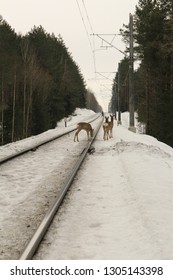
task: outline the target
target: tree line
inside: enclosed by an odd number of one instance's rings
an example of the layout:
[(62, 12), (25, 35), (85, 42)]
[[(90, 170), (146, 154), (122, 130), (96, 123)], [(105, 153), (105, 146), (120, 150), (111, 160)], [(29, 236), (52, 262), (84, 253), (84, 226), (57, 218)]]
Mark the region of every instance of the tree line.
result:
[[(173, 0), (139, 0), (134, 16), (134, 35), (134, 58), (140, 60), (140, 65), (134, 73), (134, 84), (135, 110), (137, 111), (139, 121), (146, 124), (146, 133), (155, 137), (159, 140), (173, 147), (173, 131), (172, 127), (173, 121)], [(112, 88), (112, 97), (111, 102), (112, 110), (115, 110), (117, 97), (118, 85), (119, 83), (120, 101), (121, 111), (125, 111), (128, 110), (128, 82), (129, 84), (128, 75), (129, 63), (128, 58), (124, 58), (120, 63), (119, 68), (119, 74), (117, 71)], [(129, 36), (129, 25), (124, 25), (121, 31), (124, 41), (127, 45), (126, 51), (128, 54)]]
[[(42, 26), (37, 27), (35, 26), (25, 35), (17, 34), (7, 22), (1, 16), (0, 19), (0, 137), (0, 143), (1, 145), (41, 133), (49, 129), (56, 127), (57, 121), (68, 115), (72, 114), (77, 107), (91, 109), (95, 111), (101, 111), (101, 108), (95, 99), (94, 94), (87, 90), (85, 82), (80, 70), (64, 43), (62, 38), (59, 34), (58, 38), (53, 34), (47, 33)], [(88, 103), (88, 98), (93, 101)]]

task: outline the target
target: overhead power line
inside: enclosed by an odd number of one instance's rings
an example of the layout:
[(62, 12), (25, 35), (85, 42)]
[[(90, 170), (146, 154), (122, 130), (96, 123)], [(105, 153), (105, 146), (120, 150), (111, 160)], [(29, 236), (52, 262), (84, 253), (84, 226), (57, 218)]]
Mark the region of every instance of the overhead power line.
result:
[(79, 5), (78, 0), (76, 0), (77, 4), (80, 14), (84, 27), (86, 33), (88, 38), (91, 49), (93, 50), (92, 45), (91, 43), (89, 34), (84, 20), (81, 9)]
[[(98, 85), (100, 87), (104, 86), (100, 83), (100, 82), (98, 78), (98, 74), (102, 79), (106, 79), (112, 83), (114, 81), (104, 75), (103, 75), (105, 72), (102, 74), (102, 72), (98, 72), (96, 69), (96, 52), (97, 50), (95, 47), (95, 39), (94, 35), (91, 41), (90, 39), (91, 37), (89, 33), (95, 34), (94, 33), (94, 32), (89, 15), (87, 9), (86, 5), (84, 0), (80, 0), (82, 1), (77, 0), (76, 1), (80, 15), (85, 31), (86, 34), (89, 42), (92, 53), (94, 67), (95, 81)], [(109, 47), (110, 47), (114, 46), (112, 44), (114, 40), (116, 35), (121, 35), (119, 34), (110, 34), (108, 35), (114, 36), (113, 37), (110, 44), (109, 42)], [(107, 72), (109, 74), (114, 72)], [(101, 34), (103, 35), (107, 35), (109, 34)], [(106, 88), (105, 86), (105, 89), (108, 89), (108, 87)], [(98, 49), (99, 50), (104, 50), (102, 49)], [(103, 102), (104, 104), (104, 99)], [(88, 31), (89, 29), (89, 32)], [(106, 40), (105, 41), (106, 43)], [(106, 48), (107, 50), (107, 47)]]
[[(104, 42), (108, 44), (108, 46), (112, 47), (113, 48), (114, 48), (120, 52), (126, 57), (128, 55), (126, 53), (122, 51), (118, 48), (113, 45), (113, 44), (106, 40), (102, 37), (101, 36), (105, 34), (93, 34), (95, 33), (89, 35), (91, 35), (96, 36), (102, 40), (102, 42)], [(112, 34), (116, 36), (116, 35), (120, 35), (118, 34)], [(112, 41), (113, 43), (114, 38)]]
[[(95, 72), (104, 78), (104, 79), (110, 80), (111, 82), (113, 82), (113, 79), (111, 79), (110, 78), (102, 74), (102, 73), (108, 73), (108, 72)], [(115, 73), (114, 71), (113, 73)], [(110, 72), (109, 72), (110, 73)]]
[[(91, 48), (93, 61), (94, 67), (94, 72), (96, 72), (96, 62), (94, 50), (95, 46), (94, 45), (94, 39), (93, 42), (93, 47), (90, 39), (89, 31), (88, 33), (87, 27), (85, 23), (81, 8), (80, 7), (78, 0), (76, 0), (77, 4), (80, 14), (84, 27), (89, 43)], [(84, 0), (82, 0), (82, 1), (84, 8), (87, 18), (87, 20), (88, 20), (91, 31), (92, 33), (93, 31), (93, 30), (90, 19), (89, 18), (87, 10), (85, 5)]]
[(88, 15), (88, 14), (85, 4), (84, 0), (82, 0), (82, 1), (84, 8), (88, 21), (92, 34), (93, 32), (94, 34), (93, 30), (90, 19)]

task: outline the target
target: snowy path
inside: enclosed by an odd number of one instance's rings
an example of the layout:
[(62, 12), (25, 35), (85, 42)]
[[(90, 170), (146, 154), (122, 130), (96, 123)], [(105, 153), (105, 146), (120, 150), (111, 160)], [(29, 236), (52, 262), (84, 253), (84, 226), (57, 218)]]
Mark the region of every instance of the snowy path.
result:
[[(69, 195), (53, 225), (51, 230), (44, 239), (44, 244), (35, 257), (37, 259), (171, 259), (173, 256), (172, 250), (173, 242), (172, 237), (173, 223), (172, 219), (173, 207), (173, 190), (172, 186), (173, 178), (173, 157), (158, 147), (137, 142), (124, 141), (131, 138), (135, 139), (146, 136), (140, 135), (136, 135), (126, 130), (126, 137), (122, 138), (125, 132), (123, 127), (114, 127), (114, 139), (104, 142), (102, 140), (102, 130), (100, 130), (95, 146), (96, 150), (95, 154), (88, 157), (88, 161), (84, 163), (79, 175), (75, 180), (75, 184)], [(151, 143), (153, 139), (149, 137), (142, 141)], [(168, 181), (164, 181), (167, 174)]]

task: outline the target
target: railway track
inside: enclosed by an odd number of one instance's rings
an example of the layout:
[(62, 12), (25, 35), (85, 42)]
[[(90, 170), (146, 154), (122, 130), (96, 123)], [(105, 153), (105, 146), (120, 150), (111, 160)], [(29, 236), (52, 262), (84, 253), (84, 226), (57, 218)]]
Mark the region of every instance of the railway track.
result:
[(24, 250), (20, 257), (20, 260), (27, 260), (32, 259), (32, 258), (36, 251), (38, 247), (49, 227), (61, 204), (67, 193), (74, 179), (84, 160), (88, 152), (91, 148), (92, 143), (93, 143), (102, 123), (102, 118), (99, 123), (97, 125), (95, 129), (95, 133), (94, 133), (93, 137), (88, 143), (81, 154), (72, 170), (67, 179), (58, 196), (57, 196), (48, 210), (42, 221)]
[[(1, 157), (0, 160), (0, 165), (20, 156), (25, 154), (31, 151), (35, 151), (36, 149), (53, 141), (76, 130), (76, 126), (71, 127), (73, 128), (65, 129), (67, 130), (61, 133), (58, 133), (52, 137), (41, 141), (37, 144), (30, 145), (30, 146), (26, 148), (22, 148), (22, 149), (6, 156)], [(98, 119), (100, 116), (100, 114), (97, 114), (96, 116), (89, 119), (88, 122), (91, 123)]]
[[(73, 143), (74, 129), (69, 129), (68, 133), (48, 142), (38, 147), (35, 152), (28, 152), (32, 150), (30, 149), (22, 156), (20, 155), (13, 157), (2, 164), (0, 172), (1, 180), (0, 185), (5, 188), (5, 186), (9, 185), (9, 180), (11, 180), (11, 186), (9, 192), (12, 199), (8, 200), (8, 195), (4, 199), (0, 206), (0, 209), (10, 201), (10, 203), (6, 210), (6, 214), (0, 217), (1, 223), (0, 233), (1, 253), (1, 259), (18, 259), (20, 255), (22, 259), (31, 259), (31, 256), (36, 249), (44, 235), (43, 233), (53, 218), (75, 175), (79, 167), (86, 155), (92, 144), (91, 140), (88, 144), (85, 131), (82, 139), (81, 133), (79, 136), (80, 140), (85, 139), (85, 141), (81, 141), (78, 143)], [(33, 236), (38, 235), (38, 230), (36, 234), (34, 234), (35, 230), (42, 224), (44, 223), (43, 232), (39, 234), (37, 241), (34, 241), (34, 246), (30, 253), (26, 255), (26, 250), (21, 254), (29, 239)], [(45, 168), (45, 178), (48, 177), (45, 182), (44, 177), (40, 179), (42, 171), (36, 169), (34, 165), (36, 161), (42, 161), (43, 172)], [(95, 130), (93, 141), (102, 122), (102, 119), (97, 116), (96, 121), (93, 120), (93, 126)], [(18, 182), (15, 174), (15, 168), (21, 169), (23, 176)], [(58, 149), (59, 141), (64, 144), (63, 150), (56, 153), (51, 151), (57, 146), (57, 151)], [(17, 205), (13, 201), (13, 197), (22, 195)], [(35, 182), (33, 187), (26, 177), (34, 177)], [(27, 196), (22, 197), (23, 188), (27, 188)], [(51, 169), (47, 163), (47, 157), (51, 157)], [(66, 141), (73, 147), (66, 146)], [(54, 172), (49, 175), (50, 170), (54, 169)], [(8, 242), (4, 244), (4, 236)], [(56, 180), (56, 185), (51, 182)], [(28, 171), (28, 161), (30, 167)], [(74, 166), (74, 168), (69, 168), (69, 166)], [(59, 201), (55, 201), (57, 196)], [(34, 169), (36, 173), (32, 173)], [(45, 222), (41, 222), (42, 218)], [(61, 170), (62, 165), (64, 170)], [(20, 243), (20, 238), (23, 239)], [(68, 162), (67, 166), (64, 165)], [(76, 151), (73, 151), (74, 147)]]

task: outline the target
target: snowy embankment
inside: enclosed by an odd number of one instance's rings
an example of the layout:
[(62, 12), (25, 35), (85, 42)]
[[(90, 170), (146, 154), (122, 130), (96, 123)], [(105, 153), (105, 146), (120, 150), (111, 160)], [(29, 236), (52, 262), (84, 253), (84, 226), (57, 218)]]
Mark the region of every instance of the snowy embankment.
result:
[[(172, 234), (173, 230), (173, 221), (172, 217), (173, 209), (173, 149), (165, 144), (158, 141), (154, 138), (149, 136), (131, 132), (128, 129), (128, 114), (124, 113), (122, 116), (122, 126), (117, 126), (115, 121), (113, 133), (115, 137), (107, 141), (103, 141), (103, 132), (101, 128), (94, 144), (95, 148), (95, 153), (88, 156), (87, 161), (83, 165), (68, 196), (61, 210), (52, 227), (52, 229), (44, 239), (44, 247), (42, 247), (36, 256), (37, 259), (151, 259), (173, 259), (173, 254), (172, 250), (173, 244)], [(12, 223), (6, 230), (11, 230), (17, 218), (11, 220), (10, 217), (15, 212), (15, 208), (24, 207), (23, 196), (27, 199), (28, 193), (28, 189), (22, 186), (13, 185), (13, 172), (22, 173), (22, 170), (17, 169), (15, 170), (9, 170), (9, 175), (1, 171), (0, 178), (6, 177), (6, 185), (0, 184), (1, 188), (0, 199), (0, 218), (3, 223), (3, 218), (9, 216), (5, 224)], [(72, 139), (66, 139), (66, 143), (68, 147), (72, 146), (77, 148), (82, 141), (86, 141), (86, 135), (81, 133), (79, 143), (74, 143)], [(2, 231), (0, 231), (1, 244), (6, 246), (9, 240), (6, 240), (6, 235), (2, 236)], [(32, 182), (32, 178), (24, 178), (30, 182), (30, 188), (38, 188)], [(6, 202), (14, 204), (14, 209), (10, 210)], [(55, 145), (54, 154), (57, 155), (57, 148)], [(20, 191), (20, 197), (17, 196), (16, 191)], [(40, 203), (41, 206), (42, 195), (40, 191)], [(32, 201), (31, 193), (28, 200)], [(38, 171), (39, 166), (43, 162), (38, 162)], [(50, 162), (54, 160), (50, 156)], [(28, 208), (25, 204), (25, 212)], [(53, 172), (55, 172), (55, 165), (53, 168)], [(60, 149), (64, 149), (64, 147), (58, 147)], [(40, 180), (42, 175), (39, 175)]]
[(69, 196), (59, 214), (55, 219), (52, 228), (44, 239), (44, 243), (35, 257), (37, 259), (150, 259), (173, 259), (173, 254), (172, 250), (173, 244), (172, 234), (173, 228), (173, 221), (172, 217), (173, 209), (173, 149), (152, 137), (145, 135), (135, 134), (127, 130), (128, 122), (128, 114), (123, 114), (122, 119), (122, 126), (114, 126), (114, 138), (108, 141), (103, 141), (103, 132), (101, 128), (94, 145), (96, 150), (94, 154), (88, 157), (77, 177)]
[[(34, 152), (30, 152), (12, 161), (10, 161), (2, 165), (0, 169), (0, 248), (0, 259), (14, 259), (19, 258), (21, 251), (26, 243), (32, 235), (34, 231), (38, 226), (52, 201), (59, 191), (69, 171), (76, 160), (77, 155), (81, 153), (81, 147), (85, 145), (81, 141), (78, 145), (73, 140), (73, 133), (70, 135), (66, 134), (66, 136), (41, 147)], [(66, 128), (63, 120), (57, 124), (57, 128), (48, 131), (39, 135), (32, 137), (6, 145), (0, 148), (0, 158), (17, 152), (37, 144), (54, 136), (75, 128), (78, 121), (92, 119), (95, 114), (93, 111), (77, 109), (76, 112), (77, 116), (71, 116)]]
[(67, 118), (67, 126), (65, 129), (65, 124), (63, 118), (59, 123), (58, 121), (57, 126), (55, 129), (51, 129), (45, 132), (38, 135), (29, 137), (25, 139), (11, 143), (8, 144), (3, 146), (0, 146), (0, 159), (5, 157), (11, 155), (15, 154), (26, 149), (32, 148), (34, 146), (39, 145), (45, 141), (49, 140), (49, 139), (57, 136), (62, 134), (65, 130), (66, 132), (76, 127), (76, 123), (82, 120), (86, 119), (86, 121), (93, 117), (95, 114), (94, 112), (90, 110), (77, 108), (75, 111), (74, 115)]

